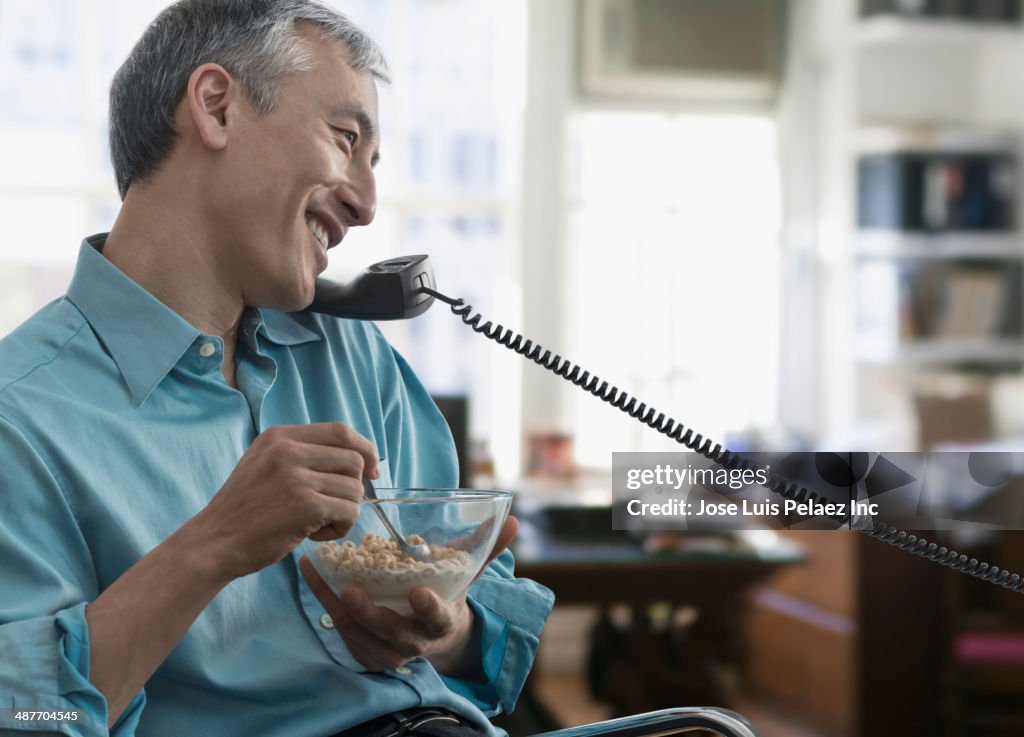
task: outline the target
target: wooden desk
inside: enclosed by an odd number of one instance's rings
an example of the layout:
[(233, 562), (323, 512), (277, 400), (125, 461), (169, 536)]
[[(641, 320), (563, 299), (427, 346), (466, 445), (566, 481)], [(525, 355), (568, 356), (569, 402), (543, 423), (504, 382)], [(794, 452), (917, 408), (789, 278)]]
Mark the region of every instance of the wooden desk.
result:
[[(782, 567), (805, 560), (801, 547), (781, 538), (769, 547), (732, 546), (717, 550), (692, 549), (656, 554), (646, 553), (628, 534), (606, 531), (599, 540), (556, 541), (526, 519), (515, 549), (517, 575), (538, 581), (556, 592), (556, 604), (590, 604), (600, 606), (603, 613), (589, 639), (588, 674), (593, 690), (621, 714), (692, 704), (729, 706), (730, 696), (723, 669), (741, 671), (747, 654), (742, 627), (750, 589)], [(662, 631), (656, 631), (648, 616), (651, 605), (697, 608), (697, 621), (683, 629), (666, 623)], [(608, 617), (610, 606), (625, 603), (632, 611), (632, 624), (619, 632)], [(543, 709), (529, 691), (526, 695), (527, 709)]]
[(740, 547), (718, 551), (692, 550), (654, 554), (648, 553), (631, 541), (626, 533), (622, 533), (618, 543), (555, 542), (545, 538), (538, 544), (514, 546), (517, 575), (535, 580), (556, 592), (557, 603), (607, 605), (616, 603), (637, 604), (664, 603), (699, 606), (719, 606), (724, 599), (741, 601), (752, 586), (768, 577), (779, 568), (804, 561), (803, 549), (789, 541), (779, 541), (777, 546), (760, 550)]

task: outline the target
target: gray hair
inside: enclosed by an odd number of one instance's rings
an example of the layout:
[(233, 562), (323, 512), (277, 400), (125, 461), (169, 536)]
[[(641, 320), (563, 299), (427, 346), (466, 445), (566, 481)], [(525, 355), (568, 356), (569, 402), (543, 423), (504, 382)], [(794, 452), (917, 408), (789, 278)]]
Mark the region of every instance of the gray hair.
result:
[(162, 11), (143, 34), (113, 78), (110, 91), (109, 146), (118, 190), (123, 200), (131, 184), (153, 174), (172, 151), (177, 132), (174, 127), (175, 108), (186, 93), (190, 74), (203, 63), (219, 63), (237, 80), (259, 114), (269, 114), (276, 108), (282, 76), (312, 68), (313, 56), (296, 23), (306, 22), (316, 26), (324, 38), (345, 43), (350, 50), (353, 69), (369, 71), (377, 80), (390, 81), (386, 61), (375, 42), (345, 16), (313, 0), (181, 0)]

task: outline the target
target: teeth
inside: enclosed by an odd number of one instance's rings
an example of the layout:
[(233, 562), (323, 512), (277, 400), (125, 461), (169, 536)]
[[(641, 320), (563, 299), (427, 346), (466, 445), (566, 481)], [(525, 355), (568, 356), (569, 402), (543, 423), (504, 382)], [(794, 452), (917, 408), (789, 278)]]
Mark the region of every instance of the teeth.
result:
[(328, 234), (327, 230), (318, 219), (313, 216), (307, 214), (305, 220), (308, 227), (321, 244), (322, 248), (326, 251), (328, 247)]

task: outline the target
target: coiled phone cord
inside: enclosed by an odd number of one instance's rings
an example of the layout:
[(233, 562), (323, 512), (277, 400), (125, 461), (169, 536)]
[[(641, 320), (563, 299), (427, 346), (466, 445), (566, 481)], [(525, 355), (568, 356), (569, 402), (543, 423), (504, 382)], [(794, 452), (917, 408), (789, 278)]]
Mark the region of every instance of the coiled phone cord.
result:
[[(422, 287), (420, 291), (448, 304), (454, 314), (475, 331), (543, 367), (624, 412), (640, 422), (707, 458), (730, 469), (756, 469), (755, 464), (670, 417), (567, 360), (500, 324), (495, 325), (489, 320), (480, 324), (484, 317), (462, 299), (452, 299), (430, 288)], [(881, 522), (871, 519), (869, 528), (859, 528), (858, 531), (903, 550), (982, 580), (1018, 593), (1024, 593), (1024, 581), (1020, 575), (999, 568)], [(814, 502), (825, 497), (798, 484), (788, 481), (773, 471), (767, 471), (766, 487), (785, 498), (799, 502)]]

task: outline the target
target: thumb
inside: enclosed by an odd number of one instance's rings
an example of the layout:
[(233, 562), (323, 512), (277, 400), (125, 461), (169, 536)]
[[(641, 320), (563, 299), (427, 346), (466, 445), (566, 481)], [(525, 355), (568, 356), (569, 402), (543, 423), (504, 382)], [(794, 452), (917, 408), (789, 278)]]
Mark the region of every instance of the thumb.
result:
[(497, 537), (495, 544), (484, 565), (481, 570), (481, 575), (486, 566), (502, 553), (514, 539), (518, 533), (519, 527), (519, 523), (516, 517), (509, 515), (506, 519)]

